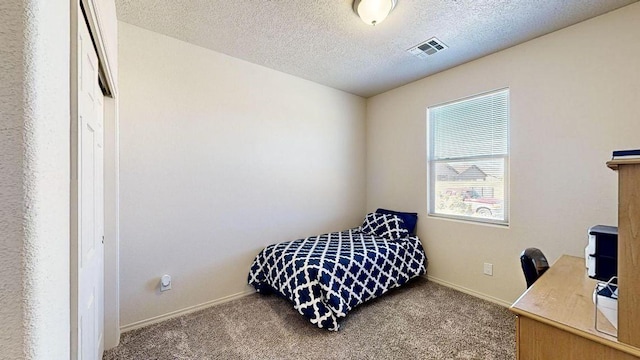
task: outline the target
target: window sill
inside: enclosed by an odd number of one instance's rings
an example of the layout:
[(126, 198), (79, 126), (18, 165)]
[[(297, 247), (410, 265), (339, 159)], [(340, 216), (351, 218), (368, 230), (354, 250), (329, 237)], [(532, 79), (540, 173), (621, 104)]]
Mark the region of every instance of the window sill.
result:
[(443, 220), (455, 222), (469, 224), (480, 225), (494, 227), (502, 229), (506, 229), (510, 228), (510, 223), (498, 220), (485, 219), (479, 218), (472, 218), (460, 216), (440, 214), (427, 214), (428, 218), (431, 218)]

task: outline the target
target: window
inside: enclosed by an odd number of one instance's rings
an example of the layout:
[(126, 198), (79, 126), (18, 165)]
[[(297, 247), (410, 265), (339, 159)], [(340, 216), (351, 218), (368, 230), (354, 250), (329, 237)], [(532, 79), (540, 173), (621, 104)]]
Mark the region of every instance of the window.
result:
[(428, 108), (428, 154), (429, 176), (428, 193), (429, 215), (481, 222), (508, 225), (508, 187), (509, 143), (508, 138), (509, 116), (509, 89), (504, 89)]

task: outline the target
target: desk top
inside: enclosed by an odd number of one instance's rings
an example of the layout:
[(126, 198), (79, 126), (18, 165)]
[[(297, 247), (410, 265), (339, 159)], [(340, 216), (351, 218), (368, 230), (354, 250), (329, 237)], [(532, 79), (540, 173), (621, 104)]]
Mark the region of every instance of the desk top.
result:
[[(618, 342), (616, 338), (599, 332), (595, 328), (595, 315), (592, 297), (597, 281), (586, 276), (585, 259), (566, 255), (564, 255), (559, 259), (511, 306), (510, 310), (520, 316), (524, 316), (620, 350), (640, 357), (640, 349)], [(598, 328), (614, 334), (615, 329), (600, 312), (598, 316), (599, 321)]]

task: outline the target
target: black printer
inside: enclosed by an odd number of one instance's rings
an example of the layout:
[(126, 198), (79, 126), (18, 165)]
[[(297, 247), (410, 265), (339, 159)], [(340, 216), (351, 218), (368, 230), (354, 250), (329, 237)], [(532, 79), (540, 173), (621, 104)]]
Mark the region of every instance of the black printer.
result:
[(604, 281), (610, 280), (612, 276), (617, 276), (618, 240), (618, 228), (613, 226), (597, 225), (591, 227), (588, 232), (589, 236), (589, 241), (588, 245), (585, 249), (585, 259), (589, 277)]

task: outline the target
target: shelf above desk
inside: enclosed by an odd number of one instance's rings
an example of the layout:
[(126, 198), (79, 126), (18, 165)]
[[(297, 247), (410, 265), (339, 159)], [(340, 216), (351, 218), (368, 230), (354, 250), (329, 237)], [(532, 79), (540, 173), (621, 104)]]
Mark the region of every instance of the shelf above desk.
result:
[(608, 167), (613, 170), (618, 170), (619, 165), (635, 165), (640, 164), (640, 159), (636, 158), (632, 159), (623, 159), (611, 160), (606, 162), (607, 167)]

